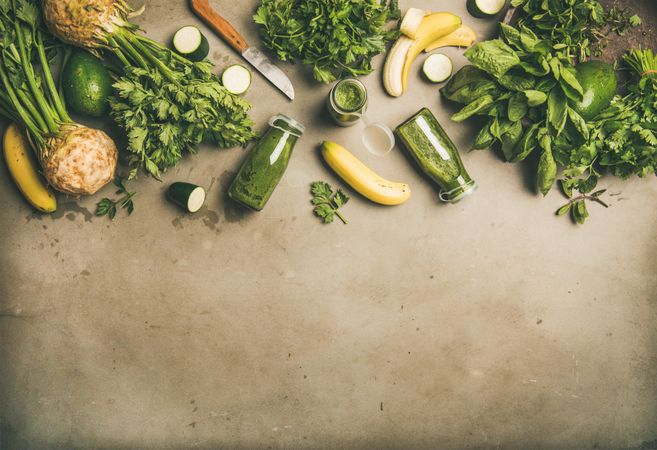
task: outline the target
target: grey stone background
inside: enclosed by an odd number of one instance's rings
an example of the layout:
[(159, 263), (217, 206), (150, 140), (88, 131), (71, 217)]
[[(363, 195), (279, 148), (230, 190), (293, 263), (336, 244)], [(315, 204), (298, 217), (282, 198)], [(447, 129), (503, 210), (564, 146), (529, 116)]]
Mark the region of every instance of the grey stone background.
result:
[[(286, 177), (263, 213), (245, 214), (225, 201), (225, 190), (246, 152), (240, 149), (220, 151), (207, 147), (166, 175), (163, 184), (142, 177), (133, 185), (139, 192), (135, 215), (112, 222), (91, 216), (96, 199), (60, 199), (60, 211), (49, 217), (32, 213), (0, 164), (0, 448), (511, 448), (655, 448), (657, 440), (657, 184), (654, 179), (627, 181), (606, 178), (602, 184), (615, 194), (610, 210), (592, 207), (590, 223), (580, 228), (552, 214), (564, 201), (556, 191), (543, 200), (533, 190), (534, 161), (520, 166), (507, 165), (491, 152), (463, 153), (464, 162), (481, 187), (474, 196), (453, 207), (440, 204), (436, 192), (398, 149), (385, 157), (369, 156), (360, 143), (358, 130), (332, 127), (322, 107), (329, 86), (316, 85), (303, 67), (281, 64), (296, 85), (297, 101), (290, 103), (258, 76), (248, 95), (260, 131), (269, 116), (283, 111), (307, 124), (309, 130), (297, 147)], [(344, 144), (384, 176), (411, 183), (413, 199), (396, 209), (376, 206), (355, 195), (344, 211), (351, 224), (323, 226), (312, 215), (308, 187), (316, 178), (342, 184), (319, 161), (317, 145), (326, 138)], [(421, 80), (417, 63), (407, 95), (394, 101), (383, 93), (379, 71), (363, 79), (370, 91), (371, 117), (393, 127), (424, 106), (431, 107), (461, 149), (469, 148), (474, 130), (447, 120), (454, 107), (441, 102), (437, 88)], [(184, 0), (151, 0), (139, 22), (151, 37), (165, 41), (182, 25), (196, 23)], [(163, 199), (168, 182), (192, 181), (209, 188), (207, 208), (189, 217)], [(211, 2), (253, 43), (259, 43), (250, 17), (258, 1)], [(649, 25), (612, 46), (612, 54), (639, 42), (655, 46), (653, 2), (634, 0), (622, 4), (639, 8)], [(458, 12), (484, 37), (493, 34), (494, 22), (469, 18), (462, 1), (401, 1), (401, 5)], [(208, 30), (212, 58), (219, 69), (240, 59)], [(446, 50), (458, 65), (465, 63), (460, 49)]]

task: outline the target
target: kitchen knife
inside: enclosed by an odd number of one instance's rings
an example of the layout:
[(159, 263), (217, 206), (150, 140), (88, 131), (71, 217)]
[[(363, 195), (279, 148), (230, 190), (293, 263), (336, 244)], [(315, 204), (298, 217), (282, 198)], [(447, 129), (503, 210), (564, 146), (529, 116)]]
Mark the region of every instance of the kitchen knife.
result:
[(214, 10), (210, 5), (208, 0), (190, 0), (190, 5), (195, 14), (200, 18), (227, 43), (276, 87), (292, 100), (294, 100), (295, 93), (291, 82), (285, 73), (277, 67), (269, 60), (265, 54), (255, 47), (250, 47), (242, 36), (235, 30), (233, 26)]

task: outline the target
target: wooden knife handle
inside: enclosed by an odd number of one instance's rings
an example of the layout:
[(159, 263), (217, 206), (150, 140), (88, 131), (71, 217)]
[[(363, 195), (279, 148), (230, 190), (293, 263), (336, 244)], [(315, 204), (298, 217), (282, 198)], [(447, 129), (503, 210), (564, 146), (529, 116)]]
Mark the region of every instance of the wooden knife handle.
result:
[(249, 48), (244, 38), (235, 30), (233, 26), (213, 9), (210, 5), (208, 0), (190, 0), (191, 6), (195, 13), (214, 31), (228, 44), (234, 49), (241, 54)]

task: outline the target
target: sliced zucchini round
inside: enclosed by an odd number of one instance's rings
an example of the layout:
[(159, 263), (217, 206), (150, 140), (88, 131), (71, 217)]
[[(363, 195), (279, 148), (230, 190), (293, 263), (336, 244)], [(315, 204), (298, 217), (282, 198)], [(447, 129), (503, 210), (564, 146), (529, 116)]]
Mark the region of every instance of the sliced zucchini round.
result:
[(225, 88), (230, 92), (237, 95), (245, 93), (251, 85), (252, 79), (251, 72), (244, 66), (237, 64), (229, 67), (222, 73), (222, 82)]
[(425, 61), (423, 67), (423, 72), (428, 80), (434, 83), (441, 83), (447, 80), (451, 76), (453, 69), (453, 63), (449, 57), (440, 53), (433, 53)]
[(504, 8), (506, 4), (506, 0), (467, 0), (467, 6), (468, 10), (473, 17), (484, 18), (489, 18), (495, 16), (501, 12)]
[(195, 213), (201, 209), (205, 202), (206, 197), (206, 193), (203, 188), (190, 183), (176, 182), (169, 187), (168, 196), (172, 202), (176, 204), (191, 213)]
[(196, 26), (185, 26), (177, 31), (174, 35), (173, 40), (173, 46), (175, 51), (191, 61), (196, 62), (204, 60), (209, 55), (209, 43), (207, 39)]

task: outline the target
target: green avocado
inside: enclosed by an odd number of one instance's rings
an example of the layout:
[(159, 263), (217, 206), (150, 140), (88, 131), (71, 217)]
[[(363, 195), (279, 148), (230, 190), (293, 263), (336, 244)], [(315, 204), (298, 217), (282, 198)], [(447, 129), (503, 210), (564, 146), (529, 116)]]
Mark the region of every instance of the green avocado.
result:
[(109, 111), (108, 99), (112, 93), (112, 80), (108, 71), (100, 60), (88, 52), (80, 51), (75, 51), (68, 60), (62, 72), (62, 87), (67, 106), (72, 112), (82, 115), (94, 117), (104, 117)]
[(571, 107), (577, 112), (586, 120), (592, 120), (600, 113), (609, 106), (616, 93), (617, 85), (617, 77), (613, 66), (607, 63), (600, 61), (595, 60), (582, 63), (576, 66), (577, 78), (582, 86), (584, 93), (582, 101), (571, 101)]

